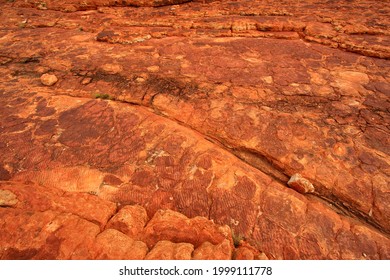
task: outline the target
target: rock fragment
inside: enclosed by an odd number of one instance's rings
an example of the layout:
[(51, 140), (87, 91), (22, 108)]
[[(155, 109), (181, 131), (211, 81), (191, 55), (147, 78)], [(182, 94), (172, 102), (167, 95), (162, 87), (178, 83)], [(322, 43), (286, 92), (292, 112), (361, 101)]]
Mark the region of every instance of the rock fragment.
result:
[(0, 207), (4, 207), (5, 206), (7, 207), (12, 206), (18, 203), (18, 200), (15, 194), (12, 192), (8, 190), (0, 190)]
[(46, 73), (44, 74), (40, 77), (40, 79), (42, 84), (47, 86), (51, 86), (55, 84), (58, 80), (58, 79), (54, 74), (50, 74)]
[(84, 78), (81, 82), (81, 84), (86, 85), (90, 83), (91, 83), (92, 79), (93, 78), (88, 77)]
[(303, 194), (308, 193), (313, 193), (315, 189), (311, 182), (298, 173), (295, 173), (290, 179), (287, 184), (288, 184), (289, 187)]

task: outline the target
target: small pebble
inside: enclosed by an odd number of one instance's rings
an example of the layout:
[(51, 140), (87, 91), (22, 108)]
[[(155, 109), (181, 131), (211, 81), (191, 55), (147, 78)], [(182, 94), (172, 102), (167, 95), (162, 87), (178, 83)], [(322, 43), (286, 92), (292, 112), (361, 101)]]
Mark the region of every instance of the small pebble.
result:
[(289, 187), (303, 194), (308, 193), (313, 193), (315, 189), (311, 182), (307, 179), (303, 177), (302, 176), (301, 174), (297, 173), (292, 176), (291, 177), (287, 184), (288, 184)]
[(55, 84), (58, 80), (58, 79), (54, 74), (50, 74), (46, 73), (47, 74), (43, 74), (40, 78), (42, 84), (47, 86), (51, 86)]

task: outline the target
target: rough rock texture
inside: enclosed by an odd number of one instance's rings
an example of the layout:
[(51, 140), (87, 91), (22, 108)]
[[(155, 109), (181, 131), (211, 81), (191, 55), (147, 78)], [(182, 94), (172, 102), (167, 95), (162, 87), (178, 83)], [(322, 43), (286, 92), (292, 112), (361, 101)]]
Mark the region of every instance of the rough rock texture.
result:
[(98, 259), (111, 259), (109, 260), (128, 259), (139, 260), (145, 258), (148, 252), (148, 248), (145, 243), (140, 241), (136, 241), (129, 237), (123, 233), (114, 229), (108, 229), (100, 233), (96, 238), (96, 242), (94, 245), (94, 252), (97, 255), (93, 255), (93, 258)]
[[(233, 250), (231, 245), (227, 239), (225, 239), (222, 243), (215, 245), (207, 241), (202, 244), (195, 250), (194, 249), (193, 258), (199, 260), (230, 260), (232, 257)], [(250, 255), (248, 259), (255, 259), (255, 256)]]
[[(159, 258), (390, 259), (390, 149), (390, 95), (389, 79), (390, 59), (389, 6), (382, 1), (367, 0), (345, 1), (194, 1), (179, 5), (159, 7), (117, 7), (109, 1), (90, 1), (93, 5), (80, 8), (82, 1), (62, 1), (63, 5), (72, 3), (72, 8), (50, 7), (48, 0), (46, 7), (35, 7), (35, 1), (0, 1), (0, 177), (1, 182), (0, 203), (0, 255), (1, 259)], [(55, 75), (59, 80), (48, 88), (39, 79), (45, 72)], [(288, 181), (296, 173), (302, 177), (296, 188), (288, 188)], [(245, 242), (234, 249), (230, 229)], [(112, 244), (105, 244), (110, 239), (117, 240)]]
[[(25, 184), (14, 182), (0, 182), (0, 195), (12, 198), (15, 203), (2, 204), (0, 208), (0, 259), (153, 259), (199, 259), (199, 254), (192, 255), (195, 248), (197, 253), (210, 244), (219, 248), (223, 248), (223, 252), (208, 252), (204, 259), (219, 259), (221, 254), (228, 255), (230, 260), (232, 252), (236, 250), (233, 244), (231, 233), (229, 227), (221, 227), (202, 217), (197, 217), (190, 219), (183, 215), (169, 210), (160, 210), (150, 220), (146, 215), (145, 209), (138, 205), (126, 206), (120, 209), (114, 203), (100, 198), (92, 194), (78, 194), (61, 191), (55, 188), (43, 187), (33, 183)], [(170, 231), (170, 227), (184, 224), (191, 225), (187, 234), (198, 233), (194, 238), (184, 236), (186, 228), (178, 228)], [(131, 223), (131, 229), (125, 226)], [(120, 225), (123, 220), (125, 225)], [(166, 225), (159, 224), (163, 221)]]
[(175, 243), (168, 241), (159, 241), (153, 248), (150, 252), (145, 259), (150, 260), (190, 260), (194, 247), (192, 244), (184, 243)]
[(123, 0), (119, 1), (113, 0), (64, 0), (60, 1), (56, 0), (43, 0), (39, 1), (35, 0), (23, 0), (25, 1), (15, 4), (21, 7), (35, 7), (41, 10), (45, 10), (49, 9), (62, 11), (65, 12), (71, 12), (95, 9), (99, 7), (110, 6), (119, 6), (126, 7), (124, 6), (147, 7), (157, 7), (162, 6), (179, 4), (191, 1), (192, 0)]
[(143, 230), (148, 220), (148, 217), (145, 209), (138, 205), (128, 205), (120, 209), (116, 215), (112, 217), (108, 223), (107, 222), (106, 228), (112, 228), (117, 230), (123, 233), (132, 238), (136, 239), (140, 239), (142, 235)]
[(244, 241), (241, 240), (237, 249), (235, 250), (234, 255), (234, 259), (239, 260), (268, 260), (267, 256), (263, 253), (260, 253), (255, 247), (251, 246), (248, 242)]
[[(142, 236), (149, 248), (154, 247), (159, 240), (169, 240), (176, 243), (189, 243), (194, 244), (196, 248), (206, 242), (214, 244), (220, 244), (229, 238), (230, 232), (230, 228), (215, 228), (215, 225), (209, 223), (209, 222), (206, 218), (196, 217), (190, 220), (180, 213), (169, 210), (161, 210), (156, 212), (154, 216), (145, 227)], [(231, 248), (233, 244), (229, 244)]]

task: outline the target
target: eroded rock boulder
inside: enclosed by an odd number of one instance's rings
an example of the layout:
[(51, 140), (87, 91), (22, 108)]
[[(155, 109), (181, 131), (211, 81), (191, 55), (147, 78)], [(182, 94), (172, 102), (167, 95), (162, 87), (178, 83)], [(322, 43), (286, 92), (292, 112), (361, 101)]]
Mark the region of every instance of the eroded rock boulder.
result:
[(222, 243), (218, 244), (215, 245), (207, 241), (203, 243), (197, 248), (194, 250), (193, 255), (193, 259), (198, 260), (228, 260), (232, 259), (233, 249), (229, 240), (225, 239)]
[[(146, 226), (142, 235), (142, 238), (149, 247), (153, 247), (159, 240), (169, 240), (175, 243), (190, 243), (197, 247), (207, 242), (214, 244), (214, 245), (219, 244), (227, 240), (229, 241), (229, 237), (231, 234), (228, 228), (221, 227), (219, 228), (205, 218), (197, 217), (190, 219), (180, 213), (169, 210), (159, 210), (153, 217)], [(230, 239), (230, 246), (232, 246), (232, 242)]]
[(147, 212), (144, 208), (138, 205), (125, 206), (120, 210), (119, 210), (117, 214), (110, 219), (105, 228), (110, 228), (115, 229), (125, 234), (131, 238), (134, 238), (138, 240), (141, 238), (144, 228), (148, 220)]
[(156, 243), (149, 253), (145, 259), (148, 260), (191, 260), (194, 247), (192, 244), (186, 243), (174, 243), (168, 240), (164, 240)]
[(139, 260), (144, 259), (149, 250), (148, 251), (146, 244), (140, 241), (136, 241), (131, 238), (127, 235), (121, 232), (114, 229), (107, 229), (99, 234), (96, 238), (96, 242), (94, 245), (94, 252), (93, 259), (112, 260)]

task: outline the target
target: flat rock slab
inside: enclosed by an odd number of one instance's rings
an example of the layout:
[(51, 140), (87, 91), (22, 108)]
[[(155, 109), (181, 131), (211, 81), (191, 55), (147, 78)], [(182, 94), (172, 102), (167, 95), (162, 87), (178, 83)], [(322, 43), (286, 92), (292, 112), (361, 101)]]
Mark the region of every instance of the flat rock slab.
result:
[[(271, 1), (199, 2), (156, 8), (111, 7), (109, 3), (100, 7), (86, 7), (81, 11), (64, 13), (50, 9), (37, 9), (22, 1), (1, 4), (0, 59), (0, 179), (4, 181), (32, 182), (31, 197), (39, 197), (44, 203), (31, 202), (28, 189), (5, 188), (0, 194), (4, 215), (16, 208), (23, 213), (29, 207), (45, 207), (44, 211), (67, 212), (66, 219), (82, 219), (95, 225), (91, 230), (91, 244), (98, 246), (92, 258), (118, 258), (115, 247), (106, 247), (105, 240), (117, 237), (138, 253), (127, 258), (138, 258), (158, 244), (150, 258), (187, 258), (191, 253), (199, 259), (215, 249), (222, 252), (227, 245), (220, 240), (204, 240), (196, 229), (190, 241), (183, 232), (165, 242), (156, 237), (137, 241), (141, 233), (135, 226), (140, 227), (163, 209), (170, 209), (191, 218), (204, 217), (231, 228), (238, 239), (244, 239), (257, 248), (242, 248), (237, 252), (215, 254), (215, 258), (253, 256), (253, 249), (272, 259), (389, 259), (390, 206), (389, 109), (389, 20), (384, 15), (388, 9), (376, 1), (339, 1), (335, 4), (318, 1), (291, 1), (281, 9)], [(79, 210), (72, 201), (82, 201), (93, 196), (106, 206), (98, 213)], [(161, 229), (162, 236), (183, 227), (191, 231), (193, 223), (172, 222), (170, 227)], [(47, 188), (51, 192), (65, 192), (67, 200), (53, 205), (51, 195), (44, 195)], [(306, 181), (295, 188), (289, 188), (287, 183), (295, 173)], [(58, 80), (49, 86), (42, 84), (41, 77), (48, 72)], [(113, 221), (107, 222), (115, 207), (124, 208)], [(136, 203), (146, 212), (137, 218), (141, 210), (126, 209)], [(113, 230), (100, 234), (106, 223)], [(164, 247), (172, 249), (168, 255), (161, 255)], [(63, 252), (60, 258), (71, 258), (70, 253)], [(9, 224), (2, 224), (0, 230), (8, 230)], [(29, 257), (38, 255), (25, 251)]]

